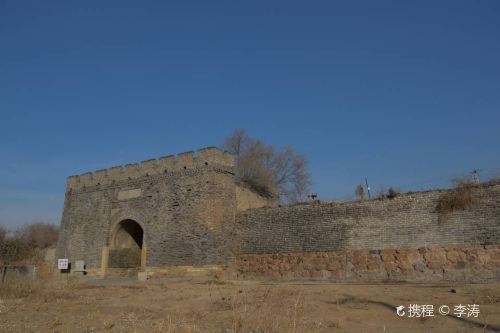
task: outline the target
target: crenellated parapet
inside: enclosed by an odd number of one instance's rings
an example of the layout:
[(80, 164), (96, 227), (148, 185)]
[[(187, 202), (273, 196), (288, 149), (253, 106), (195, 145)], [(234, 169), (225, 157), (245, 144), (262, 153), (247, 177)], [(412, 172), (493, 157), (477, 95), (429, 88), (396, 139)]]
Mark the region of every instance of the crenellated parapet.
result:
[(219, 148), (213, 147), (203, 148), (198, 150), (196, 156), (194, 151), (190, 151), (178, 154), (177, 156), (173, 155), (161, 157), (158, 159), (151, 159), (136, 163), (127, 164), (124, 166), (117, 166), (107, 169), (98, 170), (94, 172), (89, 172), (79, 175), (71, 176), (67, 178), (67, 185), (68, 189), (78, 189), (83, 187), (101, 185), (108, 185), (119, 181), (163, 174), (179, 171), (212, 166), (232, 170), (234, 166), (234, 158), (232, 154)]

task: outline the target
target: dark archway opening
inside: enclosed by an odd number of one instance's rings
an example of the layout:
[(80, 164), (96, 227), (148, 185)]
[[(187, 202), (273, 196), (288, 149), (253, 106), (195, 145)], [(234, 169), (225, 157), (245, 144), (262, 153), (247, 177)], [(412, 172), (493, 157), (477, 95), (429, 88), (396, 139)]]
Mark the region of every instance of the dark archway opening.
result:
[(109, 267), (116, 268), (137, 268), (141, 266), (141, 252), (143, 245), (143, 241), (144, 233), (142, 228), (138, 223), (133, 220), (128, 219), (120, 222), (116, 228), (112, 239), (110, 252), (109, 255)]
[(136, 222), (132, 220), (125, 220), (120, 222), (116, 231), (113, 244), (113, 247), (118, 249), (121, 248), (133, 248), (135, 247), (142, 248), (143, 240), (143, 231), (141, 226)]

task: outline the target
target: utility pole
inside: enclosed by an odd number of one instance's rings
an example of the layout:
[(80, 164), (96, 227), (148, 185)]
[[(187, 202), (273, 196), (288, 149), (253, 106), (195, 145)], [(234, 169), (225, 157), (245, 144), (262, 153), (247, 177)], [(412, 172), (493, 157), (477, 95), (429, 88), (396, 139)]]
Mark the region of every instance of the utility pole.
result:
[(366, 176), (365, 178), (365, 182), (367, 190), (369, 200), (371, 198), (370, 189)]

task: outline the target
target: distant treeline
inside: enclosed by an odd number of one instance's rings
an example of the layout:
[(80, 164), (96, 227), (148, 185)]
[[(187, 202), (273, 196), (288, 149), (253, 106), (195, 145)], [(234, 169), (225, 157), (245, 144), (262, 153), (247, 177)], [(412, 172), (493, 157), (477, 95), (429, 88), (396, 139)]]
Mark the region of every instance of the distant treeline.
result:
[(55, 245), (57, 242), (59, 231), (58, 227), (54, 225), (46, 223), (35, 223), (25, 225), (11, 232), (4, 227), (0, 226), (0, 265), (12, 264), (29, 261), (34, 258), (38, 249), (44, 249)]

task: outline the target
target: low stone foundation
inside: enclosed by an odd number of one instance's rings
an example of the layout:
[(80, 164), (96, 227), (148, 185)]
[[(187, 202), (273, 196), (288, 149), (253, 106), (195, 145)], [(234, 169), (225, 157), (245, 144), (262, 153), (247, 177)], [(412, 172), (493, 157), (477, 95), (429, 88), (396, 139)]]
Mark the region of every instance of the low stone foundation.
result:
[(500, 280), (500, 245), (486, 245), (482, 246), (472, 246), (392, 249), (297, 253), (281, 254), (253, 254), (237, 256), (236, 265), (239, 276), (245, 278), (266, 278), (290, 280), (326, 280), (334, 282), (408, 282), (435, 283), (451, 281), (458, 282), (484, 282), (494, 280)]
[(217, 279), (220, 278), (230, 278), (230, 270), (228, 267), (220, 265), (205, 265), (201, 266), (181, 266), (159, 267), (147, 267), (148, 276), (153, 278), (162, 277), (187, 277), (191, 278), (196, 277), (209, 277)]

